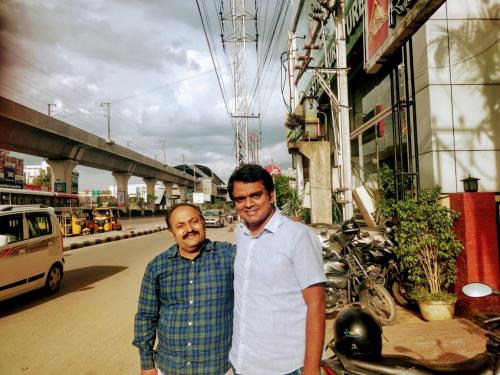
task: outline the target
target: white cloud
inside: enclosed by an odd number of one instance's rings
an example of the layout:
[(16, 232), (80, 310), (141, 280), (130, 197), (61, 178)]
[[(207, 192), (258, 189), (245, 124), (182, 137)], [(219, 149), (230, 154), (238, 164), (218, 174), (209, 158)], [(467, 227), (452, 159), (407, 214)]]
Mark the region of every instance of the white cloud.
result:
[[(46, 114), (48, 103), (57, 103), (53, 114), (61, 120), (105, 138), (106, 134), (106, 120), (104, 108), (99, 105), (104, 102), (111, 102), (111, 136), (116, 142), (152, 157), (162, 158), (165, 151), (167, 162), (174, 165), (182, 162), (182, 154), (187, 161), (206, 165), (222, 178), (226, 178), (235, 166), (234, 145), (234, 133), (220, 90), (195, 4), (191, 1), (163, 0), (89, 0), (84, 3), (53, 0), (38, 2), (29, 0), (3, 0), (0, 4), (0, 43), (3, 48), (0, 58), (0, 83), (7, 84), (13, 89), (0, 85), (1, 95)], [(276, 56), (269, 56), (276, 66), (273, 71), (263, 77), (261, 113), (265, 114), (260, 123), (263, 135), (261, 155), (261, 162), (291, 163), (284, 144), (283, 113), (285, 109), (279, 91), (279, 48)], [(212, 13), (213, 41), (216, 45), (216, 59), (230, 112), (235, 111), (232, 104), (231, 64), (223, 56), (215, 10), (212, 3), (206, 2), (207, 9)], [(109, 173), (80, 167), (80, 185), (85, 188), (109, 186)], [(255, 75), (254, 46), (249, 44), (248, 72)], [(251, 120), (248, 129), (259, 129), (259, 121)], [(250, 77), (248, 83), (249, 97), (254, 79)], [(259, 109), (255, 100), (251, 111), (257, 113)], [(165, 150), (161, 146), (160, 141), (165, 141)]]

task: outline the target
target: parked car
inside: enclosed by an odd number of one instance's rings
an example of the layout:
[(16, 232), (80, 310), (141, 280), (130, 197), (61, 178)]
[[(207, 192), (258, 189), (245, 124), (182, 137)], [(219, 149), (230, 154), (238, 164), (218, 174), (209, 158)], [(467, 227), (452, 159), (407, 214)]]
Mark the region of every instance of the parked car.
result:
[(35, 289), (44, 288), (49, 292), (56, 292), (60, 286), (64, 271), (63, 244), (63, 238), (58, 220), (53, 209), (45, 206), (5, 206), (0, 206), (0, 301), (16, 296)]
[(206, 227), (220, 227), (220, 228), (225, 226), (225, 220), (224, 215), (225, 217), (223, 210), (219, 209), (209, 209), (203, 211), (203, 215), (205, 222)]
[(106, 207), (100, 207), (94, 209), (92, 213), (94, 222), (97, 225), (99, 233), (100, 232), (115, 230), (121, 230), (122, 227), (118, 220), (119, 216), (119, 212), (117, 209)]

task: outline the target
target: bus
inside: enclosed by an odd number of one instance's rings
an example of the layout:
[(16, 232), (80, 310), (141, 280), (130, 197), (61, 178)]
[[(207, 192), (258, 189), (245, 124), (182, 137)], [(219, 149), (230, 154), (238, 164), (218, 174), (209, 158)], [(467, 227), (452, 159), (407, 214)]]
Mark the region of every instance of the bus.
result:
[(51, 207), (79, 207), (79, 198), (78, 194), (61, 193), (32, 190), (9, 188), (0, 188), (0, 205), (26, 205), (39, 204)]

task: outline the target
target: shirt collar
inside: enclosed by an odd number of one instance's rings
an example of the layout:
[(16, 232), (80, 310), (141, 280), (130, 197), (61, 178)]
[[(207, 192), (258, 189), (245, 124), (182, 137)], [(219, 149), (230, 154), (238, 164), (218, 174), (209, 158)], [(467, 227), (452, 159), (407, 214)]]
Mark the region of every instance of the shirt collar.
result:
[[(278, 229), (278, 228), (281, 223), (283, 217), (278, 209), (275, 207), (272, 215), (269, 221), (268, 221), (259, 235), (265, 231), (270, 232), (274, 234)], [(243, 229), (243, 232), (245, 235), (252, 236), (249, 229), (247, 225), (242, 221), (239, 226)]]
[[(212, 251), (216, 250), (216, 248), (213, 242), (206, 238), (204, 242), (201, 246), (200, 250), (200, 254), (204, 252)], [(174, 243), (166, 252), (167, 259), (168, 258), (173, 258), (177, 256), (179, 256), (178, 245)]]

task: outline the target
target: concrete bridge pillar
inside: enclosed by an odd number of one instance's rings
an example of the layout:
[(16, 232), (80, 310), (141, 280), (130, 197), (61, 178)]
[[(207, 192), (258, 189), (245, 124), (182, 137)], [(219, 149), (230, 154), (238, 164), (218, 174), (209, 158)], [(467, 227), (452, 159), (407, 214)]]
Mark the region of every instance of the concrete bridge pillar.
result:
[(149, 206), (150, 204), (153, 210), (154, 210), (155, 200), (156, 200), (155, 193), (155, 184), (156, 186), (157, 179), (151, 178), (143, 178), (144, 183), (146, 184), (147, 192), (147, 202)]
[(72, 173), (78, 162), (69, 159), (67, 160), (55, 160), (47, 159), (46, 162), (50, 167), (53, 173), (53, 177), (51, 182), (52, 186), (54, 192), (71, 193), (72, 179)]
[(180, 202), (186, 202), (187, 198), (187, 186), (178, 185), (179, 191), (180, 198), (179, 196)]
[(123, 207), (129, 208), (128, 187), (128, 182), (131, 174), (127, 172), (112, 172), (112, 174), (115, 179), (117, 186), (117, 202), (118, 206)]
[(165, 189), (166, 207), (170, 207), (172, 204), (172, 195), (173, 183), (169, 182), (163, 182)]
[(330, 150), (330, 146), (329, 142), (323, 141), (315, 142), (300, 142), (299, 149), (300, 153), (309, 158), (309, 178), (311, 202), (311, 223), (317, 223), (332, 224), (332, 194), (331, 173)]

